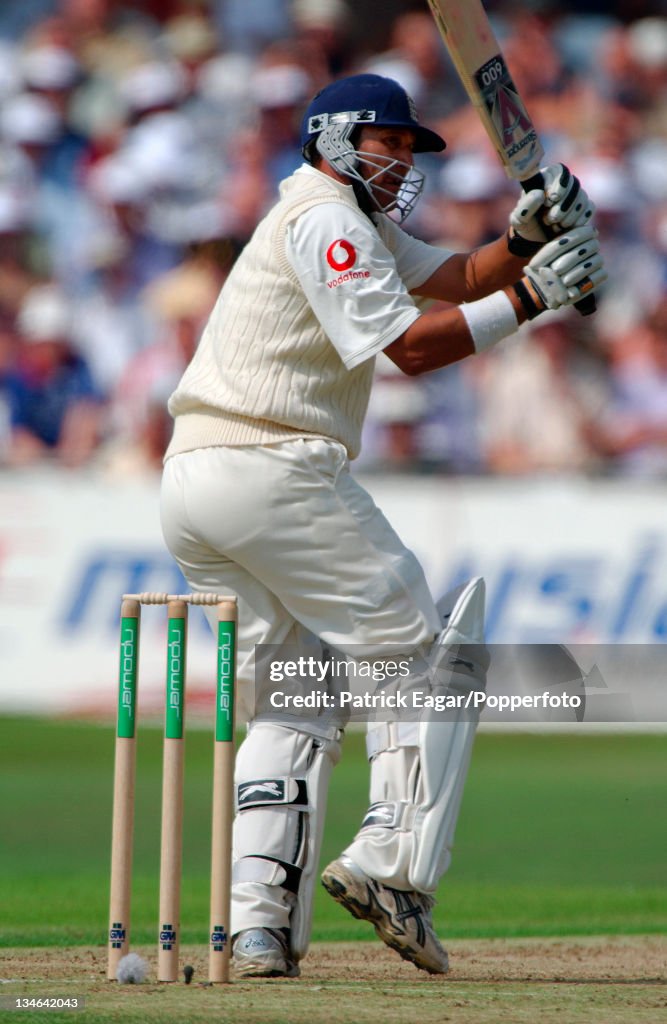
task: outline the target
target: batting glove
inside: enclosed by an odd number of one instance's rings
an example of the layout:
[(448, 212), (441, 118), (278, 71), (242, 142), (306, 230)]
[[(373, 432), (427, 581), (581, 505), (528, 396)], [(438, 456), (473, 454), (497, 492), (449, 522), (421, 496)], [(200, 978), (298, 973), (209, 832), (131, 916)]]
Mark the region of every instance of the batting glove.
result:
[(526, 267), (525, 276), (513, 286), (530, 320), (548, 309), (553, 310), (576, 303), (585, 296), (595, 291), (607, 278), (599, 245), (596, 230), (589, 224), (569, 231), (543, 246)]
[(541, 169), (543, 188), (532, 190), (521, 196), (509, 217), (508, 248), (516, 255), (531, 256), (553, 236), (573, 228), (583, 227), (592, 220), (595, 208), (577, 178), (563, 164), (555, 164)]
[(560, 163), (541, 169), (544, 185), (547, 210), (543, 215), (543, 223), (559, 233), (584, 226), (592, 220), (595, 210), (595, 206), (581, 186), (579, 179), (570, 172), (568, 168)]

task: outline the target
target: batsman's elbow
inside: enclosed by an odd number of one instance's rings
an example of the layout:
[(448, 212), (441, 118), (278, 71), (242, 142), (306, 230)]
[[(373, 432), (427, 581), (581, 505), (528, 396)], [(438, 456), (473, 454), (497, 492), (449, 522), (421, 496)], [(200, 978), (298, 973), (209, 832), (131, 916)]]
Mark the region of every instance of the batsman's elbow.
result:
[(383, 350), (390, 360), (406, 375), (412, 377), (418, 376), (431, 368), (428, 364), (426, 354), (421, 347), (410, 343), (407, 336), (408, 332), (405, 332)]
[(390, 348), (385, 349), (385, 353), (398, 368), (401, 372), (410, 377), (415, 377), (425, 372), (429, 369), (424, 360), (417, 354), (398, 350), (395, 352), (390, 351)]

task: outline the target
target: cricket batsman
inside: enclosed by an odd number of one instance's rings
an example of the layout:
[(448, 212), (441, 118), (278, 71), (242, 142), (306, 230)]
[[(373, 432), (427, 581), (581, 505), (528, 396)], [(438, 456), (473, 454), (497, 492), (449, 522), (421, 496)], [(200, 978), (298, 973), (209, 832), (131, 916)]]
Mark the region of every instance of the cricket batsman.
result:
[[(436, 606), (418, 562), (349, 470), (358, 453), (376, 357), (382, 350), (407, 375), (423, 374), (486, 350), (514, 333), (522, 322), (579, 300), (606, 279), (592, 217), (595, 209), (577, 180), (562, 164), (543, 168), (544, 187), (519, 197), (505, 235), (470, 253), (451, 252), (411, 237), (401, 226), (421, 194), (425, 178), (414, 166), (414, 154), (446, 148), (440, 135), (420, 124), (413, 102), (396, 81), (370, 73), (334, 81), (313, 98), (302, 121), (303, 165), (281, 184), (279, 201), (257, 227), (225, 283), (194, 356), (168, 403), (175, 424), (164, 467), (161, 508), (164, 537), (192, 589), (238, 596), (240, 709), (250, 722), (237, 756), (232, 900), (233, 964), (239, 977), (296, 976), (308, 946), (330, 771), (339, 759), (343, 723), (322, 709), (292, 717), (255, 700), (255, 646), (273, 645), (321, 659), (324, 647), (349, 658), (410, 659), (421, 676), (449, 662), (457, 689), (484, 687), (484, 658), (468, 662), (449, 655), (458, 644), (483, 645), (484, 581), (472, 580)], [(368, 920), (384, 942), (416, 967), (434, 974), (447, 972), (448, 960), (432, 925), (433, 894), (447, 866), (475, 732), (475, 717), (456, 713), (445, 722), (396, 717), (369, 723), (370, 805), (356, 836), (321, 878), (328, 892), (355, 917)], [(423, 301), (433, 299), (457, 304), (443, 311), (422, 312)]]

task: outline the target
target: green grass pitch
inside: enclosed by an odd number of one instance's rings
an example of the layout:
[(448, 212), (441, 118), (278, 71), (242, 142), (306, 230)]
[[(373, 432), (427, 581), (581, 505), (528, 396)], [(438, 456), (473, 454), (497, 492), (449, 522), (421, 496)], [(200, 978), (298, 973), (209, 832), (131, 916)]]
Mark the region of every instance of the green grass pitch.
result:
[[(663, 933), (667, 930), (667, 735), (627, 735), (480, 733), (477, 739), (450, 870), (441, 886), (434, 922), (446, 938)], [(0, 854), (0, 946), (103, 945), (106, 939), (114, 727), (67, 721), (0, 717), (0, 777), (2, 820)], [(208, 922), (212, 740), (209, 730), (190, 729), (186, 743), (186, 795), (182, 908), (183, 942), (206, 943)], [(133, 901), (133, 942), (153, 942), (157, 925), (161, 764), (161, 734), (159, 728), (143, 727), (139, 734)], [(352, 836), (365, 809), (368, 776), (361, 734), (350, 734), (331, 789), (322, 863), (335, 856)], [(318, 886), (313, 937), (318, 940), (371, 939), (373, 930), (347, 916)]]

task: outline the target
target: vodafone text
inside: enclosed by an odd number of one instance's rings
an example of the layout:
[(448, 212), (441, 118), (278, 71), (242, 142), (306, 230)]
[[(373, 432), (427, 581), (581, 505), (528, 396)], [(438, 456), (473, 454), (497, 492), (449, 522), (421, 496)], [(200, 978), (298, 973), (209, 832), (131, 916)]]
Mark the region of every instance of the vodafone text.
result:
[(365, 270), (363, 271), (348, 271), (340, 275), (336, 278), (326, 282), (328, 288), (335, 288), (342, 284), (352, 280), (370, 278), (370, 271)]

